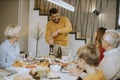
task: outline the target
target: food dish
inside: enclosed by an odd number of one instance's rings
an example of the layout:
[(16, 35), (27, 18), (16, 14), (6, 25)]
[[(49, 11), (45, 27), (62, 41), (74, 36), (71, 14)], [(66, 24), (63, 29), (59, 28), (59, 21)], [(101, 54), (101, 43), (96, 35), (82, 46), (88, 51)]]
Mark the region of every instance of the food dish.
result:
[(61, 70), (62, 66), (57, 64), (54, 64), (50, 65), (50, 70), (54, 72), (59, 72)]
[(58, 74), (51, 72), (48, 74), (48, 78), (51, 79), (60, 79), (60, 76)]
[(23, 67), (23, 66), (22, 62), (18, 61), (15, 61), (13, 64), (14, 67)]
[(27, 74), (19, 74), (15, 75), (13, 80), (34, 80), (31, 75)]
[(34, 64), (28, 64), (27, 63), (26, 68), (35, 68), (38, 67)]
[(44, 73), (48, 74), (50, 71), (51, 70), (47, 67), (44, 67), (40, 66), (32, 69), (31, 68), (30, 75), (33, 76), (33, 78), (38, 79), (40, 79), (40, 76)]
[(41, 59), (38, 63), (37, 61), (37, 65), (40, 66), (48, 67), (50, 64), (49, 60), (45, 59)]
[(56, 60), (52, 63), (54, 64), (58, 64), (62, 66), (63, 67), (67, 67), (68, 63), (65, 63), (61, 61), (57, 60)]
[(64, 70), (64, 68), (60, 71), (63, 73), (68, 73), (69, 71), (65, 68)]

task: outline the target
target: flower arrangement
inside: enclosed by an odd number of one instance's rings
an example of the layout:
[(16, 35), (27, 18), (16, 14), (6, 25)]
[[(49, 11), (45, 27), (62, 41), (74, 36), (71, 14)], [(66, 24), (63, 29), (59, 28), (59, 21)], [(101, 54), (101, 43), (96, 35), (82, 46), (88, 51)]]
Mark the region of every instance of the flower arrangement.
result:
[(43, 33), (42, 28), (38, 23), (35, 28), (34, 27), (32, 35), (33, 39), (37, 40), (36, 41), (36, 58), (38, 55), (37, 56), (38, 53), (38, 44), (39, 40), (43, 37), (44, 31)]

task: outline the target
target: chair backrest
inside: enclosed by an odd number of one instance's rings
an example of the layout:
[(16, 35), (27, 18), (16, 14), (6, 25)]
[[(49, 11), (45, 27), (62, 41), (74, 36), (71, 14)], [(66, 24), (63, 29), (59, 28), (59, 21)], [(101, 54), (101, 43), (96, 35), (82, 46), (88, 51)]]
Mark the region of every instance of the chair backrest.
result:
[(69, 33), (69, 46), (72, 50), (72, 54), (75, 55), (76, 55), (77, 50), (84, 44), (86, 43), (86, 39), (76, 39), (76, 33)]

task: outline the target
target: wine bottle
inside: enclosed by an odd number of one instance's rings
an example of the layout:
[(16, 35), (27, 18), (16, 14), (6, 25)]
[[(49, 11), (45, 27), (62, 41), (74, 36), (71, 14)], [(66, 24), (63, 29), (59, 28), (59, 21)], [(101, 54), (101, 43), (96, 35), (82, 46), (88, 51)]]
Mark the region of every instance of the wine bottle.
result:
[(61, 46), (58, 46), (56, 58), (62, 58), (62, 51)]
[(50, 46), (50, 51), (49, 55), (53, 55), (53, 50), (54, 46), (55, 45), (51, 44), (50, 44), (49, 48)]

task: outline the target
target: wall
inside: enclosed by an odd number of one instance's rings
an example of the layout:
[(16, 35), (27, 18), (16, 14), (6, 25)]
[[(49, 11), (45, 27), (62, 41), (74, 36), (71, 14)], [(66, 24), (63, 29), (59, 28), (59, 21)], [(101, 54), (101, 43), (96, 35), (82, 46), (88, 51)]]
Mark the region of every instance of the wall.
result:
[(37, 26), (38, 24), (39, 26), (42, 30), (42, 32), (44, 32), (43, 36), (38, 42), (38, 56), (41, 55), (45, 55), (49, 53), (49, 45), (46, 43), (45, 38), (45, 33), (46, 25), (48, 18), (47, 20), (47, 16), (39, 16), (39, 11), (32, 10), (34, 9), (34, 0), (30, 0), (30, 8), (29, 23), (29, 31), (28, 46), (28, 52), (32, 52), (35, 56), (36, 54), (36, 46), (37, 40), (32, 37), (36, 35), (34, 33), (38, 31), (35, 29)]
[(21, 29), (20, 41), (19, 39), (20, 43), (20, 48), (22, 52), (23, 50), (26, 54), (28, 51), (28, 38), (29, 24), (29, 12), (30, 4), (30, 0), (19, 0), (19, 4), (18, 15), (18, 26), (19, 24), (22, 28)]
[(18, 24), (18, 8), (19, 0), (0, 0), (0, 43), (5, 39), (4, 35), (4, 31), (7, 25), (10, 24)]
[(20, 41), (19, 39), (21, 51), (23, 51), (27, 52), (28, 50), (28, 31), (29, 25), (28, 27), (29, 23), (28, 24), (29, 20), (29, 0), (0, 0), (0, 35), (1, 33), (0, 38), (0, 43), (5, 39), (4, 32), (5, 29), (8, 24), (16, 24), (21, 26), (22, 28), (21, 27), (22, 31), (21, 29)]

